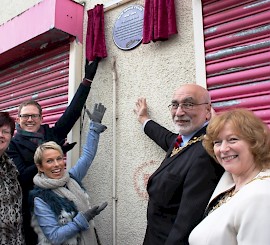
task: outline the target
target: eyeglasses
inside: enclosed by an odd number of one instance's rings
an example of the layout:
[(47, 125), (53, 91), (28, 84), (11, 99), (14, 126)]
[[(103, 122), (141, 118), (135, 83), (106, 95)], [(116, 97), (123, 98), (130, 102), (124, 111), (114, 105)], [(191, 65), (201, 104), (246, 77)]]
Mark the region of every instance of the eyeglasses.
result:
[(193, 103), (173, 103), (171, 104), (167, 107), (171, 110), (177, 110), (179, 106), (180, 107), (181, 107), (182, 110), (192, 110), (194, 106), (202, 105), (207, 104), (209, 103), (197, 103), (199, 104)]
[(0, 131), (2, 134), (2, 135), (6, 136), (11, 135), (11, 131), (4, 129), (2, 130), (0, 130)]
[(33, 119), (35, 119), (40, 118), (40, 114), (23, 114), (19, 115), (19, 117), (25, 120), (26, 120), (31, 117)]

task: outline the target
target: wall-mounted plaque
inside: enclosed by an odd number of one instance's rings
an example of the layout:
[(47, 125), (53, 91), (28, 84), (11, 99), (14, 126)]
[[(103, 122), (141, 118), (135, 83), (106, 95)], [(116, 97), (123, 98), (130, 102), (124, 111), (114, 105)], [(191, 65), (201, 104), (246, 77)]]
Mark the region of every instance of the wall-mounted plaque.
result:
[(142, 40), (143, 34), (143, 25), (144, 9), (145, 8), (140, 5), (132, 5), (125, 9), (124, 9), (118, 17), (115, 23), (113, 30), (113, 39), (117, 47), (123, 50), (129, 50), (134, 48), (140, 44)]

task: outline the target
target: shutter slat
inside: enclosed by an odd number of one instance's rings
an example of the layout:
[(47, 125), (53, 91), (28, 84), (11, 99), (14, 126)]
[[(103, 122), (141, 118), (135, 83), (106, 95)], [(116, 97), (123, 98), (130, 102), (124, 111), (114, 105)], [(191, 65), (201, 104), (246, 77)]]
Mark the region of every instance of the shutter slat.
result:
[(245, 43), (247, 39), (251, 41), (254, 41), (263, 38), (269, 38), (270, 34), (270, 24), (266, 24), (268, 25), (264, 25), (253, 28), (250, 29), (237, 32), (231, 34), (226, 36), (222, 36), (214, 39), (208, 40), (205, 41), (205, 46), (207, 50), (211, 51), (223, 48), (231, 47)]
[(206, 73), (206, 84), (211, 96), (212, 104), (215, 110), (219, 112), (233, 108), (247, 108), (251, 110), (270, 126), (270, 20), (269, 16), (270, 10), (270, 0), (245, 0), (241, 1), (235, 0), (217, 0), (213, 1), (209, 0), (202, 0), (205, 47)]
[(206, 40), (210, 39), (211, 38), (215, 38), (244, 30), (253, 28), (257, 26), (262, 26), (268, 23), (269, 21), (269, 10), (255, 15), (254, 14), (253, 18), (238, 19), (234, 21), (224, 23), (220, 25), (217, 25), (207, 29), (204, 31), (205, 39)]
[[(19, 88), (14, 91), (14, 86), (12, 90), (12, 88), (7, 89), (5, 93), (2, 91), (1, 90), (0, 96), (2, 96), (2, 99), (6, 101), (8, 100), (12, 100), (15, 98), (13, 97), (18, 98), (30, 96), (37, 91), (45, 91), (51, 88), (55, 88), (54, 89), (60, 86), (66, 85), (67, 81), (67, 79), (65, 76), (64, 78), (53, 81), (46, 83), (41, 84), (37, 82), (34, 80), (29, 84), (21, 84), (25, 86), (20, 86), (18, 85)], [(6, 95), (1, 95), (3, 94), (8, 94)], [(35, 84), (39, 84), (38, 86)]]
[[(203, 10), (204, 16), (205, 16), (219, 12), (224, 11), (224, 10), (239, 6), (240, 5), (242, 5), (241, 1), (237, 0), (233, 0), (219, 1), (217, 2), (212, 0), (213, 4), (209, 4), (210, 1), (211, 3), (211, 0), (207, 1), (204, 1), (204, 3), (209, 3), (208, 4)], [(251, 2), (255, 0), (253, 0), (248, 1)], [(247, 0), (246, 2), (248, 2)]]
[(0, 83), (2, 83), (2, 79), (5, 80), (11, 79), (14, 77), (20, 76), (22, 74), (26, 74), (39, 69), (40, 66), (44, 66), (44, 62), (49, 62), (49, 64), (52, 64), (57, 62), (60, 60), (64, 60), (68, 61), (69, 55), (67, 51), (68, 48), (69, 50), (69, 45), (61, 45), (61, 46), (57, 48), (37, 56), (33, 56), (32, 58), (28, 59), (17, 64), (12, 65), (5, 69), (0, 71)]
[(19, 98), (14, 99), (9, 101), (10, 102), (2, 102), (0, 105), (0, 110), (4, 110), (7, 108), (16, 106), (18, 103), (20, 104), (25, 101), (28, 100), (36, 100), (39, 104), (40, 102), (41, 101), (49, 98), (53, 98), (54, 96), (58, 96), (63, 94), (67, 94), (68, 90), (68, 86), (64, 86), (62, 87), (56, 88), (43, 92), (38, 91), (38, 90), (32, 93), (31, 95)]
[(245, 83), (249, 83), (264, 80), (269, 80), (270, 78), (270, 71), (269, 66), (264, 66), (266, 67), (254, 68), (256, 69), (251, 69), (244, 71), (236, 72), (228, 74), (212, 77), (208, 78), (207, 80), (208, 88), (210, 89), (217, 88), (221, 86), (230, 86), (237, 85)]
[(270, 1), (262, 0), (258, 1), (241, 1), (242, 5), (241, 6), (229, 9), (227, 10), (221, 9), (219, 10), (222, 12), (216, 13), (215, 12), (208, 16), (205, 16), (204, 20), (203, 20), (205, 28), (209, 28), (210, 26), (215, 25), (226, 22), (236, 19), (242, 18), (253, 15), (259, 12), (266, 11), (270, 9)]
[(46, 82), (58, 77), (67, 77), (68, 73), (68, 65), (66, 61), (62, 61), (62, 63), (57, 63), (56, 65), (52, 66), (44, 67), (40, 68), (40, 70), (25, 74), (22, 75), (18, 77), (11, 80), (7, 81), (8, 83), (0, 85), (0, 87), (4, 86), (8, 88), (8, 87), (12, 87), (16, 85), (18, 89), (22, 87), (26, 84), (30, 86), (43, 82)]
[[(252, 97), (246, 98), (233, 100), (229, 100), (218, 102), (214, 102), (213, 105), (214, 106), (216, 111), (218, 112), (220, 107), (222, 110), (230, 108), (239, 108), (239, 107), (243, 108), (247, 108), (251, 110), (269, 110), (270, 99), (270, 95), (266, 95), (262, 96)], [(269, 114), (268, 117), (269, 119)]]
[(233, 100), (233, 99), (249, 97), (254, 96), (265, 95), (269, 94), (270, 88), (270, 80), (268, 80), (268, 81), (246, 84), (238, 86), (229, 87), (225, 87), (218, 89), (212, 90), (210, 91), (211, 99), (214, 102), (225, 100)]
[(40, 55), (33, 55), (33, 57), (10, 66), (4, 70), (0, 70), (0, 110), (9, 112), (12, 116), (17, 117), (18, 106), (23, 102), (30, 99), (34, 99), (42, 106), (43, 112), (43, 122), (51, 125), (55, 123), (62, 114), (67, 106), (68, 102), (68, 83), (69, 61), (69, 44), (64, 44), (50, 51), (45, 52)]
[(270, 38), (266, 38), (266, 39), (263, 38), (259, 40), (254, 42), (247, 42), (243, 45), (235, 46), (229, 48), (217, 50), (213, 52), (209, 51), (206, 55), (206, 60), (207, 64), (215, 63), (216, 61), (227, 60), (240, 57), (245, 57), (245, 56), (259, 53), (264, 52), (270, 50)]
[(270, 49), (269, 51), (249, 56), (247, 56), (239, 58), (232, 59), (228, 61), (220, 62), (209, 65), (208, 64), (206, 68), (208, 76), (208, 77), (216, 75), (220, 75), (226, 73), (236, 72), (238, 71), (250, 69), (260, 66), (269, 66), (270, 64)]

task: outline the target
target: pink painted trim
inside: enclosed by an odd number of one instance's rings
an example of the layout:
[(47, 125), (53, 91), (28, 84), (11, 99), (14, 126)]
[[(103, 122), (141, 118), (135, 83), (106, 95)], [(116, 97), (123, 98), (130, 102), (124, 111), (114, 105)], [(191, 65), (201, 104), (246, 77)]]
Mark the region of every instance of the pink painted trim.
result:
[(56, 14), (55, 23), (55, 27), (59, 29), (76, 37), (81, 44), (83, 40), (83, 20), (84, 10), (83, 6), (71, 0), (56, 0), (56, 7), (55, 16)]
[(55, 28), (76, 37), (78, 41), (82, 43), (83, 37), (83, 12), (84, 14), (83, 6), (70, 0), (43, 0), (29, 9), (0, 26), (1, 45), (0, 46), (0, 54), (17, 46), (54, 28)]

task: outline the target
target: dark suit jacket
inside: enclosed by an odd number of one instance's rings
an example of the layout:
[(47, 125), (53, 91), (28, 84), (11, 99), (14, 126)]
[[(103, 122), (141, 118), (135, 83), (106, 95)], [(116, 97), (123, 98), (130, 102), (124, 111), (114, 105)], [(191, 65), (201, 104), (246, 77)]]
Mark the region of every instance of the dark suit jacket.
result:
[[(146, 124), (144, 129), (145, 133), (163, 149), (167, 152), (166, 157), (158, 168), (150, 177), (148, 181), (147, 190), (149, 195), (149, 199), (147, 213), (147, 229), (144, 242), (144, 245), (188, 245), (188, 237), (191, 231), (202, 219), (204, 211), (211, 196), (223, 172), (223, 168), (218, 164), (207, 154), (202, 145), (201, 140), (188, 146), (174, 156), (170, 157), (177, 134), (175, 134), (151, 120)], [(205, 134), (206, 127), (204, 127), (193, 136), (193, 139)]]
[[(33, 178), (37, 173), (37, 169), (34, 163), (34, 155), (37, 145), (32, 142), (27, 138), (21, 135), (17, 134), (12, 138), (7, 153), (14, 162), (19, 172), (19, 181), (21, 185), (23, 193), (23, 210), (24, 226), (26, 238), (27, 245), (36, 244), (36, 241), (31, 242), (27, 240), (31, 240), (31, 236), (35, 236), (35, 234), (30, 234), (32, 231), (30, 227), (30, 208), (28, 202), (29, 191), (33, 189)], [(72, 128), (80, 116), (82, 110), (87, 98), (90, 91), (90, 86), (86, 86), (81, 83), (76, 92), (70, 104), (54, 126), (50, 128), (48, 124), (41, 125), (44, 129), (45, 134), (44, 136), (45, 141), (54, 141), (59, 144), (65, 139)]]

